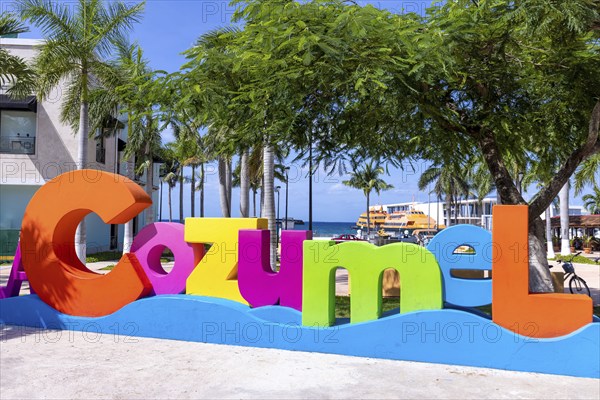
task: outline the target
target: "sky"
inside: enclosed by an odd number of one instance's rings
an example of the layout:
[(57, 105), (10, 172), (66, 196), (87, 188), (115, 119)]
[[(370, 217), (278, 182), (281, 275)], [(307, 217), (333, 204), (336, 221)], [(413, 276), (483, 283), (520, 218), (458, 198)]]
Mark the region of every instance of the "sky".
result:
[[(137, 41), (142, 47), (151, 66), (155, 69), (173, 72), (177, 71), (186, 59), (180, 54), (192, 46), (200, 35), (216, 28), (229, 24), (234, 10), (227, 1), (179, 0), (149, 0), (146, 4), (144, 16), (140, 24), (136, 25), (130, 35), (131, 41)], [(366, 207), (366, 200), (361, 191), (346, 186), (341, 182), (349, 177), (340, 175), (327, 176), (321, 168), (314, 176), (313, 213), (313, 221), (326, 221), (355, 222)], [(418, 191), (417, 181), (420, 173), (428, 167), (427, 162), (418, 162), (411, 167), (402, 169), (390, 167), (390, 176), (383, 176), (384, 180), (393, 185), (393, 189), (371, 196), (371, 205), (415, 201), (427, 201), (427, 192)], [(308, 216), (308, 184), (307, 169), (290, 162), (289, 203), (288, 217), (306, 220)], [(207, 166), (207, 178), (205, 186), (205, 216), (210, 217), (220, 217), (221, 213), (219, 205), (218, 177), (215, 163)], [(403, 9), (420, 13), (429, 5), (430, 1), (372, 1), (371, 4), (398, 12)], [(190, 216), (190, 184), (185, 184), (184, 189), (184, 217)], [(179, 188), (172, 192), (173, 215), (176, 220), (179, 215)], [(233, 216), (239, 216), (239, 191), (234, 188), (232, 198)], [(285, 212), (285, 183), (275, 182), (282, 187), (280, 198), (280, 213), (282, 217)], [(168, 218), (167, 196), (168, 192), (166, 184), (163, 191), (162, 219)], [(39, 29), (31, 26), (31, 31), (20, 36), (26, 38), (42, 38)], [(0, 11), (14, 11), (14, 2), (0, 0)], [(172, 132), (166, 131), (163, 135), (163, 142), (173, 141)], [(574, 200), (571, 192), (572, 204), (581, 204), (580, 197)], [(525, 197), (529, 199), (534, 193), (525, 192)], [(191, 176), (191, 169), (185, 171), (186, 176)], [(198, 201), (196, 201), (196, 216), (198, 216)], [(277, 194), (275, 200), (277, 205)]]

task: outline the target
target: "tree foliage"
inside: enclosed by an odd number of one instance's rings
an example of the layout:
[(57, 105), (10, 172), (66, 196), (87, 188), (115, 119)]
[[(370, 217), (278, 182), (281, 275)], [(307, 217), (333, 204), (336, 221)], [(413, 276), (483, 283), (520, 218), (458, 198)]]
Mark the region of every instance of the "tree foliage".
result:
[[(20, 57), (10, 54), (6, 49), (0, 48), (0, 87), (8, 86), (7, 93), (18, 98), (33, 94), (35, 83), (35, 73), (25, 60)], [(7, 36), (16, 35), (29, 31), (14, 15), (4, 12), (0, 16), (0, 37)]]
[(47, 0), (22, 0), (21, 5), (21, 16), (40, 28), (45, 38), (45, 42), (35, 59), (34, 68), (38, 75), (36, 86), (36, 94), (41, 100), (46, 99), (52, 90), (64, 81), (66, 89), (63, 93), (64, 99), (61, 109), (61, 121), (72, 126), (74, 130), (79, 129), (79, 118), (73, 119), (72, 108), (78, 108), (79, 103), (89, 101), (89, 93), (91, 89), (107, 85), (114, 79), (114, 72), (107, 60), (115, 49), (116, 45), (141, 17), (141, 12), (144, 6), (143, 2), (130, 7), (119, 1), (111, 2), (106, 5), (100, 0), (79, 0), (76, 7)]
[[(209, 42), (201, 42), (187, 53), (190, 60), (186, 74), (190, 96), (227, 129), (225, 149), (244, 143), (280, 144), (296, 151), (303, 160), (314, 150), (314, 160), (342, 171), (347, 160), (358, 162), (378, 159), (398, 165), (408, 160), (425, 159), (440, 167), (445, 165), (476, 166), (480, 180), (490, 178), (491, 184), (478, 183), (482, 192), (494, 186), (504, 204), (527, 204), (520, 191), (521, 184), (537, 179), (541, 188), (529, 204), (532, 251), (542, 257), (543, 231), (539, 217), (581, 163), (600, 151), (597, 128), (600, 124), (600, 62), (599, 9), (597, 0), (524, 0), (516, 2), (505, 0), (455, 0), (430, 7), (425, 14), (396, 14), (375, 7), (334, 0), (293, 1), (289, 0), (236, 1), (235, 21), (243, 22), (242, 27), (215, 31)], [(547, 268), (541, 263), (533, 268), (546, 278)]]
[(345, 185), (362, 191), (365, 196), (367, 204), (366, 212), (367, 218), (367, 233), (369, 236), (371, 227), (370, 218), (370, 195), (373, 190), (378, 194), (382, 192), (393, 188), (393, 185), (386, 183), (380, 176), (386, 171), (379, 163), (374, 160), (370, 160), (370, 161), (361, 165), (354, 162), (352, 166), (353, 170), (350, 175), (350, 179), (341, 182)]
[(600, 190), (598, 187), (594, 187), (593, 192), (585, 195), (581, 198), (584, 202), (584, 207), (592, 214), (600, 214)]

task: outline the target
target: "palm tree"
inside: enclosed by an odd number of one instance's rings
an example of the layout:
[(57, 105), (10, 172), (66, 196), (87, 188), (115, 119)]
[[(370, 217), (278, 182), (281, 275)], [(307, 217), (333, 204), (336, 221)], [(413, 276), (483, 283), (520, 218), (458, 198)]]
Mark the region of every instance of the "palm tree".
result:
[(227, 218), (231, 218), (232, 196), (231, 198), (232, 190), (232, 161), (229, 156), (221, 155), (217, 158), (218, 162), (219, 192), (220, 196), (220, 204), (223, 217)]
[(593, 188), (593, 193), (587, 194), (582, 197), (582, 199), (584, 202), (584, 207), (592, 214), (600, 214), (600, 190), (597, 186)]
[[(202, 118), (197, 107), (193, 102), (186, 98), (185, 88), (187, 84), (180, 73), (174, 73), (165, 79), (166, 92), (161, 101), (161, 107), (165, 110), (167, 123), (172, 126), (176, 140), (182, 144), (182, 148), (178, 152), (182, 158), (180, 161), (184, 166), (191, 167), (192, 171), (191, 176), (189, 180), (191, 184), (190, 199), (190, 213), (191, 217), (195, 217), (195, 191), (203, 185), (196, 186), (196, 180), (197, 177), (196, 170), (199, 166), (201, 170), (200, 176), (204, 174), (203, 167), (204, 163), (209, 161), (208, 157), (209, 155), (205, 147), (205, 139), (200, 133), (200, 129), (203, 125)], [(200, 194), (201, 214), (203, 214), (203, 192)], [(181, 202), (184, 196), (181, 196), (180, 200)]]
[(584, 161), (578, 168), (575, 173), (574, 178), (574, 187), (576, 195), (580, 194), (583, 189), (586, 185), (590, 185), (597, 187), (600, 183), (600, 152), (591, 156)]
[(200, 172), (196, 175), (197, 181), (194, 190), (199, 192), (199, 207), (200, 217), (204, 217), (204, 191), (205, 175), (204, 162), (199, 165)]
[(220, 126), (219, 121), (214, 121), (209, 125), (207, 134), (203, 138), (203, 142), (205, 146), (205, 150), (212, 158), (217, 160), (217, 164), (219, 184), (219, 195), (221, 212), (223, 217), (230, 218), (232, 209), (232, 183), (233, 175), (232, 158), (235, 153), (235, 147), (231, 140), (234, 136), (234, 132), (226, 126)]
[(195, 105), (197, 114), (203, 114), (209, 131), (205, 137), (205, 144), (208, 151), (218, 162), (220, 204), (223, 216), (231, 217), (232, 172), (232, 158), (247, 148), (239, 139), (236, 134), (240, 121), (239, 115), (247, 110), (231, 109), (229, 105), (230, 99), (236, 96), (235, 92), (240, 88), (239, 74), (235, 73), (233, 66), (237, 59), (236, 55), (231, 51), (230, 42), (231, 37), (239, 34), (240, 29), (236, 27), (229, 27), (214, 30), (202, 35), (197, 41), (195, 46), (186, 52), (186, 56), (192, 61), (185, 66), (191, 68), (184, 78), (182, 93), (189, 93), (189, 88), (198, 85), (205, 93), (199, 96), (195, 93), (193, 97), (199, 101)]
[(352, 167), (353, 171), (350, 175), (350, 179), (343, 181), (343, 184), (353, 188), (362, 190), (366, 198), (367, 226), (367, 236), (370, 236), (370, 195), (373, 190), (378, 194), (383, 191), (393, 188), (393, 186), (382, 180), (379, 176), (385, 172), (384, 168), (378, 163), (373, 160), (366, 164), (360, 169), (358, 163), (352, 161)]
[[(195, 193), (197, 185), (196, 184), (196, 176), (197, 178), (196, 170), (199, 166), (203, 164), (200, 158), (196, 155), (186, 159), (184, 164), (192, 168), (192, 172), (189, 180), (191, 184), (190, 193), (190, 216), (195, 218)], [(196, 149), (195, 153), (198, 154), (198, 152)]]
[[(239, 88), (248, 83), (247, 72), (235, 67), (239, 60), (238, 48), (231, 45), (241, 32), (237, 26), (211, 31), (199, 38), (196, 45), (185, 54), (191, 61), (185, 66), (190, 68), (189, 76), (193, 84), (186, 87), (201, 87), (193, 97), (201, 100), (209, 126), (208, 135), (213, 145), (211, 153), (218, 159), (221, 207), (224, 216), (231, 216), (232, 157), (243, 153), (258, 143), (262, 147), (263, 173), (263, 192), (262, 216), (268, 218), (271, 235), (271, 265), (275, 269), (276, 253), (276, 231), (274, 189), (274, 142), (265, 128), (249, 129), (246, 124), (249, 114), (257, 111), (243, 107), (231, 108), (231, 102), (238, 96)], [(246, 180), (246, 157), (243, 156), (244, 173), (240, 174), (241, 180), (241, 195), (242, 215), (247, 215), (247, 191), (251, 186)]]
[(239, 166), (240, 164), (240, 214), (243, 219), (249, 217), (249, 194), (251, 185), (250, 184), (249, 157), (249, 152), (247, 148), (241, 151)]
[[(164, 127), (160, 120), (161, 116), (157, 107), (163, 97), (163, 88), (164, 82), (157, 76), (159, 72), (151, 70), (143, 56), (143, 51), (139, 45), (123, 45), (124, 41), (120, 41), (119, 50), (124, 53), (121, 57), (123, 61), (125, 74), (115, 87), (117, 98), (123, 108), (122, 112), (126, 113), (128, 118), (128, 142), (123, 155), (124, 159), (129, 160), (133, 158), (135, 162), (135, 174), (146, 174), (145, 190), (149, 197), (152, 197), (154, 190), (154, 167), (155, 159), (159, 157), (162, 151), (161, 131)], [(154, 215), (153, 206), (145, 213), (145, 225), (154, 223)]]
[(567, 255), (571, 254), (570, 250), (569, 233), (569, 194), (570, 184), (568, 180), (559, 192), (560, 212), (561, 238), (561, 255)]
[[(119, 55), (116, 68), (121, 74), (122, 79), (118, 82), (117, 87), (123, 86), (127, 80), (137, 81), (142, 76), (148, 73), (147, 61), (143, 57), (143, 53), (141, 47), (124, 43), (120, 43), (118, 47), (119, 51)], [(129, 252), (133, 241), (133, 220), (126, 222), (124, 228), (123, 253)], [(127, 168), (126, 171), (127, 177), (133, 181), (135, 178), (135, 161), (134, 156), (128, 156), (126, 164)], [(139, 135), (139, 132), (134, 132), (134, 126), (138, 129), (140, 128), (139, 123), (134, 125), (133, 119), (128, 116), (127, 121), (128, 136), (134, 136)], [(125, 108), (131, 108), (127, 99), (133, 94), (130, 92), (125, 92), (126, 96), (116, 96), (115, 103), (126, 104)], [(109, 88), (107, 92), (116, 94), (118, 92)], [(151, 196), (150, 187), (146, 186), (146, 192)], [(104, 104), (110, 104), (109, 100), (104, 102)], [(162, 188), (162, 180), (161, 182), (161, 190)], [(148, 213), (153, 214), (149, 210)]]
[(163, 160), (163, 166), (162, 166), (164, 174), (162, 181), (168, 184), (168, 198), (169, 216), (169, 220), (171, 223), (173, 219), (172, 214), (172, 189), (176, 186), (179, 179), (179, 171), (181, 167), (173, 149), (173, 144), (171, 143), (164, 148), (162, 150), (161, 156)]
[[(80, 0), (75, 7), (70, 4), (41, 0), (22, 0), (21, 5), (21, 18), (29, 20), (41, 29), (46, 40), (34, 60), (34, 68), (37, 74), (36, 93), (40, 100), (46, 99), (53, 88), (63, 81), (66, 82), (65, 100), (67, 104), (78, 103), (80, 111), (77, 123), (70, 126), (78, 131), (79, 143), (77, 162), (77, 169), (84, 169), (87, 165), (87, 158), (89, 127), (89, 96), (91, 88), (102, 86), (104, 81), (112, 78), (112, 70), (104, 58), (108, 57), (115, 48), (115, 42), (123, 36), (140, 18), (144, 3), (129, 7), (119, 0), (106, 4), (96, 0)], [(83, 220), (76, 231), (76, 251), (80, 260), (85, 263), (86, 230)], [(68, 110), (64, 105), (61, 109), (61, 120), (69, 124)]]
[(172, 151), (180, 166), (178, 171), (179, 193), (179, 218), (180, 222), (184, 222), (184, 211), (183, 202), (184, 198), (183, 194), (184, 188), (184, 184), (190, 180), (190, 179), (184, 176), (184, 167), (191, 164), (197, 150), (194, 147), (196, 142), (188, 135), (183, 132), (179, 129), (175, 129), (174, 132), (176, 140), (177, 141), (167, 144)]
[(276, 269), (277, 255), (277, 232), (275, 208), (275, 191), (274, 182), (275, 178), (274, 171), (275, 158), (273, 145), (269, 141), (268, 135), (265, 135), (263, 147), (263, 195), (264, 201), (261, 213), (263, 217), (268, 220), (268, 228), (270, 232), (270, 257), (271, 267), (274, 271)]
[(173, 222), (172, 211), (172, 192), (173, 188), (177, 185), (178, 180), (178, 176), (177, 173), (173, 172), (169, 172), (162, 178), (164, 183), (165, 181), (168, 185), (168, 198), (169, 218), (169, 222)]
[[(140, 46), (135, 43), (131, 44), (123, 39), (116, 42), (117, 58), (109, 64), (112, 68), (112, 75), (107, 74), (103, 87), (94, 88), (90, 91), (89, 122), (91, 130), (95, 131), (99, 129), (103, 132), (107, 120), (117, 121), (122, 114), (126, 115), (128, 136), (133, 138), (137, 136), (145, 137), (144, 124), (135, 123), (132, 116), (134, 103), (144, 102), (144, 97), (148, 96), (148, 90), (143, 89), (143, 85), (131, 87), (130, 82), (148, 81), (152, 74), (148, 66), (148, 62), (143, 56), (143, 52)], [(135, 149), (130, 145), (126, 154), (126, 168), (124, 172), (127, 177), (132, 180), (136, 180), (135, 155), (141, 149)], [(133, 239), (133, 219), (124, 224), (123, 253), (129, 253)], [(68, 110), (69, 119), (72, 124), (77, 124), (79, 119), (79, 105), (76, 101), (64, 105)], [(152, 189), (151, 185), (146, 185), (147, 195), (152, 196)], [(116, 134), (117, 130), (113, 129), (111, 134)], [(152, 212), (148, 211), (148, 215), (152, 216)]]
[(477, 201), (477, 206), (483, 215), (483, 201), (495, 188), (495, 184), (487, 166), (484, 161), (479, 159), (480, 160), (472, 160), (467, 166), (468, 170), (467, 177), (467, 184), (469, 188), (469, 196), (473, 196)]
[[(466, 180), (466, 174), (463, 172), (458, 164), (451, 162), (441, 164), (433, 165), (423, 172), (420, 177), (418, 183), (419, 190), (424, 190), (432, 183), (434, 183), (433, 192), (438, 196), (438, 201), (444, 196), (446, 205), (446, 226), (452, 225), (451, 211), (452, 203), (456, 204), (456, 199), (462, 194), (467, 194), (469, 191), (469, 186)], [(483, 194), (486, 189), (481, 189)]]
[[(258, 190), (262, 188), (263, 178), (263, 151), (261, 146), (255, 146), (249, 151), (247, 161), (249, 190), (253, 195), (253, 216), (257, 217), (256, 198)], [(285, 173), (285, 159), (288, 151), (284, 151), (280, 145), (273, 148), (275, 153), (274, 176), (276, 180), (285, 183), (286, 178)], [(241, 176), (241, 169), (243, 162), (239, 163), (233, 172), (233, 187), (241, 187), (242, 183)], [(264, 202), (261, 195), (260, 207), (262, 208)]]
[[(12, 55), (5, 49), (0, 48), (0, 87), (11, 85), (6, 92), (14, 97), (24, 97), (30, 94), (34, 91), (35, 83), (35, 73), (21, 57)], [(0, 16), (0, 37), (7, 36), (16, 35), (29, 31), (26, 27), (12, 15), (7, 13), (2, 13)]]

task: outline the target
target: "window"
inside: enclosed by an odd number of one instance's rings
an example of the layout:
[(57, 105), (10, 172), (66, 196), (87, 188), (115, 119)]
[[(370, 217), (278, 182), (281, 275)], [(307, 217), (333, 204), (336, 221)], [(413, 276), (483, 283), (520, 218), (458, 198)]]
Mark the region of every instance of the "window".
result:
[(118, 233), (119, 225), (113, 224), (111, 224), (110, 231), (110, 250), (116, 250), (118, 247)]
[(104, 164), (105, 162), (106, 149), (105, 146), (105, 138), (102, 136), (96, 138), (96, 162)]
[(0, 153), (23, 154), (35, 154), (36, 122), (36, 113), (30, 111), (10, 110), (0, 110)]

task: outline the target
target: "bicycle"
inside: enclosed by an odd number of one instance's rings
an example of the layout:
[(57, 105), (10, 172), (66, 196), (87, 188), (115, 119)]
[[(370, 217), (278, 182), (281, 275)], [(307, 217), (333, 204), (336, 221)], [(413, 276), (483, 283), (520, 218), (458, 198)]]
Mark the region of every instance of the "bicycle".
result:
[[(574, 268), (572, 261), (575, 257), (581, 254), (581, 252), (577, 252), (579, 253), (574, 254), (561, 265), (565, 273), (565, 282), (570, 275), (569, 285), (569, 289), (572, 294), (587, 294), (591, 298), (591, 293), (589, 288), (585, 280), (577, 275)], [(558, 258), (556, 261), (560, 264), (564, 261)], [(600, 258), (595, 260), (599, 263)]]

